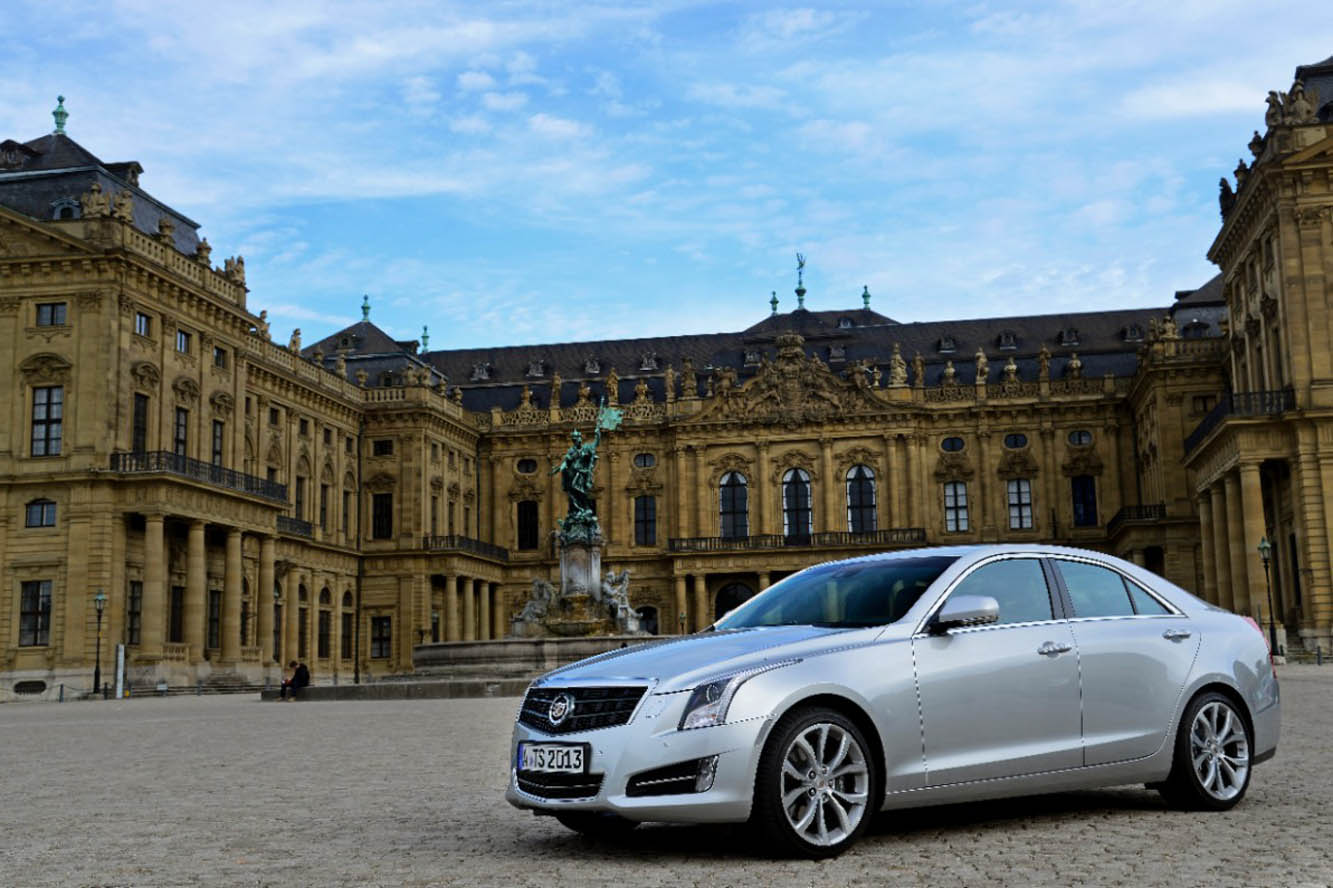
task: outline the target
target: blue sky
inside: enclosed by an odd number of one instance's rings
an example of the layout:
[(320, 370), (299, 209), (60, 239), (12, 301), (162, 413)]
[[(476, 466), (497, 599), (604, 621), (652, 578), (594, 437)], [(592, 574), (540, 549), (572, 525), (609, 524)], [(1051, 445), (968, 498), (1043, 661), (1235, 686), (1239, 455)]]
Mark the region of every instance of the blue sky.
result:
[(432, 349), (741, 329), (765, 316), (770, 290), (794, 308), (794, 252), (807, 254), (808, 308), (849, 308), (868, 284), (877, 310), (903, 321), (1160, 304), (1213, 275), (1204, 255), (1217, 229), (1217, 179), (1232, 170), (1262, 118), (1267, 90), (1288, 88), (1294, 67), (1333, 54), (1333, 3), (1171, 2), (776, 4), (663, 2), (454, 4), (421, 0), (335, 2), (8, 2), (0, 35), (0, 137), (32, 138), (50, 130), (55, 94), (67, 96), (70, 135), (107, 161), (139, 159), (145, 188), (199, 222), (218, 255), (245, 255), (252, 310), (268, 309), (277, 341), (299, 326), (307, 343), (359, 318), (361, 294), (371, 295), (374, 321), (403, 339), (430, 325)]

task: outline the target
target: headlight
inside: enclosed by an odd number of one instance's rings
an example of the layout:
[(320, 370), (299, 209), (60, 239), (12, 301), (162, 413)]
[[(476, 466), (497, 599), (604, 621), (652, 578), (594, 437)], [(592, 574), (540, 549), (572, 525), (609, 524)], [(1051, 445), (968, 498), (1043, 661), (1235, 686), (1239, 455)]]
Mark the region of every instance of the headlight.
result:
[(742, 684), (755, 676), (771, 670), (800, 662), (800, 660), (787, 660), (721, 676), (700, 684), (692, 692), (686, 704), (678, 729), (685, 730), (716, 725), (724, 723), (731, 702), (736, 692)]

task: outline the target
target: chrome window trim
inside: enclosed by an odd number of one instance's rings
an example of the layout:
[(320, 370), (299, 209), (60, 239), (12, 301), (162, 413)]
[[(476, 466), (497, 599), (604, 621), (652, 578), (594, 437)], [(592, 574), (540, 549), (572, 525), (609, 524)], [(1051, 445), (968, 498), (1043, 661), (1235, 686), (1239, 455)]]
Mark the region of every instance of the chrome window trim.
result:
[[(912, 633), (912, 637), (929, 636), (925, 628), (957, 586), (980, 568), (999, 561), (1021, 559), (1040, 560), (1051, 556), (1043, 553), (1033, 552), (1004, 552), (993, 554), (978, 560), (953, 580), (931, 605)], [(1020, 623), (1005, 623), (979, 627), (960, 627), (959, 631), (986, 628), (1003, 628), (1009, 626), (1020, 626), (1043, 625), (1066, 622), (1064, 619), (1053, 617), (1049, 620), (1027, 621)], [(1048, 595), (1051, 593), (1048, 580)], [(1042, 576), (1045, 580), (1045, 569)]]
[[(1187, 616), (1171, 602), (1164, 599), (1158, 594), (1122, 570), (1112, 565), (1082, 555), (1068, 555), (1061, 553), (1046, 555), (1052, 562), (1067, 561), (1101, 567), (1117, 574), (1125, 581), (1135, 585), (1168, 610), (1169, 614), (1140, 614), (1136, 613), (1098, 617), (1084, 617), (1070, 616), (1071, 621), (1083, 621), (1097, 619), (1153, 617), (1163, 617), (1167, 616), (1182, 617)], [(1064, 575), (1060, 574), (1061, 583), (1064, 584)], [(1059, 572), (1058, 564), (1054, 564), (1055, 570)]]

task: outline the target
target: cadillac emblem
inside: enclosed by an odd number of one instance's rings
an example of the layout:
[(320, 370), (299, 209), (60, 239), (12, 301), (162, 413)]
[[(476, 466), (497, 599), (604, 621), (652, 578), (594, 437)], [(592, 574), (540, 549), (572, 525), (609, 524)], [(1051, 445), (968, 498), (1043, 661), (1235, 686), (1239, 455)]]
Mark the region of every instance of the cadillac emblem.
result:
[(561, 693), (554, 698), (549, 706), (548, 719), (553, 726), (561, 724), (572, 712), (574, 708), (574, 701), (568, 693)]

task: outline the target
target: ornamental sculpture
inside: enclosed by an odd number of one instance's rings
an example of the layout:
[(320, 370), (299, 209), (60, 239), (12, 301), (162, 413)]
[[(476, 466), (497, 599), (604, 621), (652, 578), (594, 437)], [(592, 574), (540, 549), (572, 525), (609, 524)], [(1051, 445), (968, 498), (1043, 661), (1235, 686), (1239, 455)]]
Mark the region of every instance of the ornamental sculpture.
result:
[(592, 444), (585, 444), (577, 427), (571, 433), (572, 443), (559, 464), (552, 470), (551, 474), (560, 473), (562, 486), (568, 501), (567, 518), (559, 522), (561, 543), (566, 545), (573, 542), (594, 543), (600, 539), (600, 530), (591, 494), (598, 455), (597, 450), (603, 430), (612, 431), (619, 427), (622, 417), (622, 411), (602, 405), (598, 414)]

